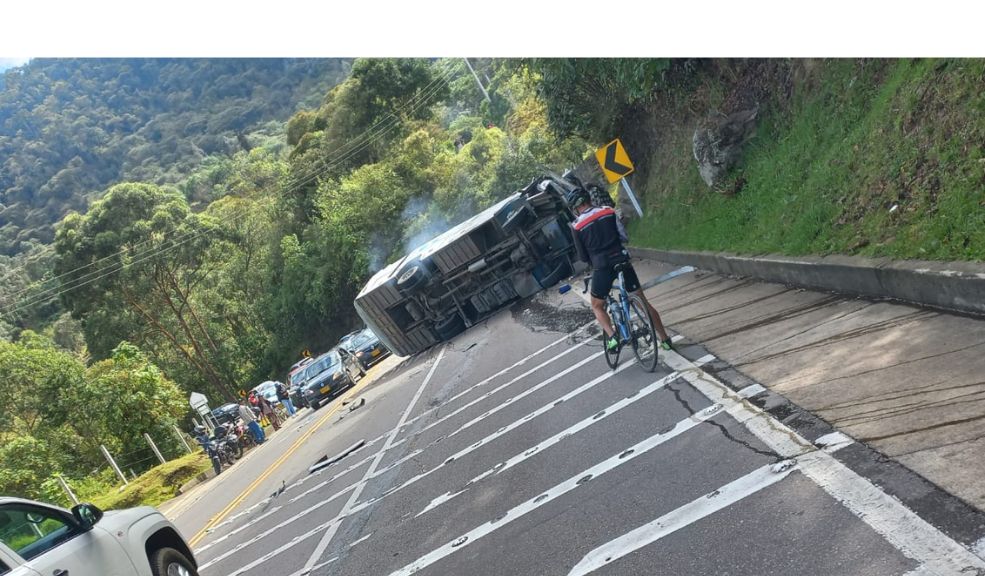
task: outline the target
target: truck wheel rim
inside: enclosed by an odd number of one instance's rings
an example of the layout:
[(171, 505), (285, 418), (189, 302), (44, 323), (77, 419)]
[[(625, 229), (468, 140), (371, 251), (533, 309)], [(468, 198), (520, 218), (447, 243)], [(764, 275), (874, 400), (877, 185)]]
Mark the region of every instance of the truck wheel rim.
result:
[(398, 280), (398, 283), (404, 283), (411, 279), (417, 271), (418, 267), (419, 266), (415, 266), (409, 269), (402, 274)]
[(167, 569), (167, 576), (190, 576), (190, 572), (186, 568), (180, 564), (175, 562), (170, 564)]

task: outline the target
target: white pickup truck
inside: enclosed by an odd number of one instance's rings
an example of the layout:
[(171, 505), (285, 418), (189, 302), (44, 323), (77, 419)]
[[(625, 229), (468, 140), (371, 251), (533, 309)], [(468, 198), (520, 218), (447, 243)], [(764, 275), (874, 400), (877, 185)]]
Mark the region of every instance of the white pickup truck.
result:
[(34, 501), (0, 496), (0, 576), (197, 576), (197, 565), (189, 547), (174, 525), (154, 508), (140, 507), (116, 511), (103, 512), (91, 504), (80, 504), (68, 510)]

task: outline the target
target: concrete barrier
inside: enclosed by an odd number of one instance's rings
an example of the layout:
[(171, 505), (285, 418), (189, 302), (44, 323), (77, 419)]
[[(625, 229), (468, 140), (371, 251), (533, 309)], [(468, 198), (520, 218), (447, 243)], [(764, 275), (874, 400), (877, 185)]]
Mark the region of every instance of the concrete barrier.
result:
[(880, 258), (868, 258), (847, 256), (801, 257), (771, 256), (743, 256), (725, 253), (676, 251), (630, 247), (631, 252), (636, 256), (678, 265), (689, 265), (702, 269), (724, 274), (758, 279), (817, 290), (828, 291), (877, 299), (891, 299), (924, 306), (977, 315), (985, 315), (985, 264), (972, 262), (903, 261)]

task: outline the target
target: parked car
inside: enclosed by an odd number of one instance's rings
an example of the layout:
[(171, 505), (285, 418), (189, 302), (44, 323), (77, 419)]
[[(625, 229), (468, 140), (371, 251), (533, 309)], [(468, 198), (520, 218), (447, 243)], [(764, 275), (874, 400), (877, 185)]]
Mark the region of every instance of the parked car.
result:
[(148, 576), (197, 575), (197, 563), (190, 548), (175, 526), (154, 508), (142, 507), (103, 512), (91, 504), (80, 504), (69, 510), (39, 502), (17, 498), (0, 497), (0, 573), (19, 576), (38, 575), (100, 576), (109, 575), (132, 575)]
[(285, 384), (287, 387), (290, 398), (295, 407), (302, 408), (308, 406), (307, 400), (302, 392), (301, 385), (303, 382), (304, 369), (311, 364), (315, 359), (308, 357), (294, 364), (289, 371)]
[(333, 348), (332, 350), (320, 356), (305, 369), (304, 382), (302, 388), (309, 405), (313, 410), (317, 410), (322, 404), (353, 385), (357, 377), (351, 370), (352, 364), (345, 362), (337, 349)]
[(354, 304), (358, 314), (393, 353), (408, 356), (453, 337), (514, 301), (533, 295), (576, 272), (574, 243), (570, 227), (574, 217), (563, 198), (575, 185), (559, 177), (549, 175), (536, 179), (526, 187), (412, 251), (373, 276), (356, 297)]
[(235, 403), (229, 403), (212, 410), (213, 416), (218, 424), (221, 425), (230, 422), (235, 423), (240, 416), (239, 411), (239, 404)]
[(340, 347), (346, 347), (347, 342), (356, 335), (360, 333), (363, 330), (356, 330), (340, 338), (338, 345)]
[(274, 407), (280, 403), (276, 391), (276, 382), (272, 381), (265, 381), (250, 390), (264, 396)]
[(389, 350), (374, 333), (371, 329), (366, 328), (348, 335), (340, 341), (339, 348), (347, 351), (354, 356), (359, 363), (363, 370), (367, 370), (373, 365), (391, 354)]

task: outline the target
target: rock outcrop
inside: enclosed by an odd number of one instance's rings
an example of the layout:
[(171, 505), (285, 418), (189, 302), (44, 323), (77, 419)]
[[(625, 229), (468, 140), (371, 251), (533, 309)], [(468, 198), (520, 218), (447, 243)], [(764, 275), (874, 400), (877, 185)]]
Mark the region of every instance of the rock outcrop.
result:
[(695, 131), (693, 138), (693, 153), (698, 165), (700, 176), (709, 187), (716, 188), (722, 181), (730, 169), (740, 160), (743, 146), (755, 135), (755, 123), (759, 109), (758, 105), (753, 108), (736, 112), (729, 115), (711, 119)]

